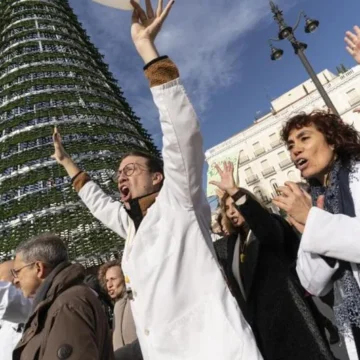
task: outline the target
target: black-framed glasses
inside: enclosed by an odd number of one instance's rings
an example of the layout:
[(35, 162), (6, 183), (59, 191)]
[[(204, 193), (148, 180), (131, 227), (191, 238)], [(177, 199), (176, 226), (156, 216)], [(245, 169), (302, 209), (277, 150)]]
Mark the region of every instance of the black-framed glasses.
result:
[(21, 270), (27, 267), (34, 265), (37, 262), (31, 262), (33, 263), (26, 264), (23, 266), (17, 269), (10, 269), (10, 271), (13, 277), (16, 278), (17, 278)]
[(128, 177), (132, 176), (137, 170), (143, 171), (147, 171), (148, 170), (146, 166), (141, 164), (136, 163), (134, 162), (135, 163), (130, 163), (125, 166), (122, 170), (120, 170), (113, 175), (113, 180), (116, 184), (117, 183), (121, 175), (124, 174)]

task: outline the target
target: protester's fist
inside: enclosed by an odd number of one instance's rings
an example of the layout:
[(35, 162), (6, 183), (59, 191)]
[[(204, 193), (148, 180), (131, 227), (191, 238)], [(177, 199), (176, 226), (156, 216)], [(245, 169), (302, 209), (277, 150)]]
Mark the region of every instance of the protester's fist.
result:
[(54, 150), (54, 154), (50, 157), (56, 160), (59, 164), (61, 164), (66, 160), (70, 158), (70, 157), (63, 147), (61, 136), (56, 127), (54, 129), (53, 138)]
[(349, 53), (355, 60), (356, 62), (360, 64), (360, 28), (357, 26), (354, 27), (354, 32), (348, 31), (346, 33), (345, 41), (347, 45), (346, 49)]

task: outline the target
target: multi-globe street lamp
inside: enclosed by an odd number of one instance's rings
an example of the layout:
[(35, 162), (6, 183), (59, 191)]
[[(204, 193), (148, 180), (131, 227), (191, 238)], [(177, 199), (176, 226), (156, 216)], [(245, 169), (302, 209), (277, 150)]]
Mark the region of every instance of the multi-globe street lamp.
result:
[(280, 59), (284, 52), (282, 49), (274, 47), (273, 41), (280, 41), (286, 39), (290, 42), (296, 54), (299, 58), (327, 106), (334, 114), (339, 115), (337, 110), (331, 100), (321, 83), (306, 56), (304, 52), (308, 45), (299, 41), (295, 38), (295, 32), (299, 25), (303, 16), (306, 20), (304, 29), (306, 33), (312, 33), (319, 27), (319, 21), (314, 19), (308, 18), (304, 12), (300, 12), (298, 20), (294, 27), (289, 26), (285, 21), (283, 15), (283, 11), (272, 1), (270, 1), (270, 5), (274, 20), (275, 20), (279, 27), (278, 39), (269, 39), (269, 42), (271, 50), (271, 59), (275, 61)]

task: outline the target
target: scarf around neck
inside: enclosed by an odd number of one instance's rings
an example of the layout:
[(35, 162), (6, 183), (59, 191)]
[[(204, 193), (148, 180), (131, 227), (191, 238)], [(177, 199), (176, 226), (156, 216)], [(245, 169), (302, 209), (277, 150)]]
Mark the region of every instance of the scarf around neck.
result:
[[(349, 262), (339, 261), (339, 269), (333, 277), (334, 283), (334, 307), (333, 307), (336, 323), (341, 334), (345, 336), (352, 336), (351, 328), (355, 327), (360, 328), (360, 289), (351, 269)], [(352, 217), (356, 216), (353, 198), (351, 194), (349, 182), (356, 161), (352, 161), (351, 167), (346, 167), (341, 164), (340, 160), (337, 160), (329, 174), (329, 184), (326, 188), (318, 182), (314, 180), (310, 182), (313, 205), (316, 206), (317, 198), (321, 195), (325, 195), (325, 201), (324, 210), (333, 214), (343, 214)], [(336, 259), (328, 259), (334, 261)]]

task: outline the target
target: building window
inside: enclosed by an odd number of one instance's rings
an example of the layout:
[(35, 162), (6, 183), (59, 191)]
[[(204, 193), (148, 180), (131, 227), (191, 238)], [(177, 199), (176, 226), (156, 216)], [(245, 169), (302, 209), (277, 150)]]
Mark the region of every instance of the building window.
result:
[(268, 160), (267, 159), (262, 161), (261, 162), (262, 169), (266, 169), (270, 167)]
[(275, 194), (278, 195), (278, 185), (276, 180), (274, 179), (270, 181), (271, 186), (274, 191)]
[(260, 149), (261, 148), (260, 143), (261, 142), (257, 142), (253, 144), (253, 147), (255, 151)]
[(260, 200), (262, 200), (264, 196), (263, 195), (261, 190), (260, 187), (255, 187), (257, 188), (254, 188), (253, 192), (256, 197)]
[(270, 137), (270, 141), (272, 142), (277, 140), (278, 139), (278, 135), (275, 133), (272, 134), (268, 137)]
[(358, 95), (356, 89), (354, 89), (356, 88), (352, 89), (346, 92), (347, 95), (349, 100), (351, 100), (357, 97)]
[(253, 172), (251, 168), (250, 167), (245, 169), (245, 173), (247, 178), (251, 177), (253, 174)]
[(287, 153), (284, 151), (279, 152), (278, 154), (280, 161), (287, 160), (288, 158)]
[(348, 99), (350, 105), (352, 106), (359, 102), (360, 102), (360, 97), (356, 89), (355, 88), (346, 92)]

